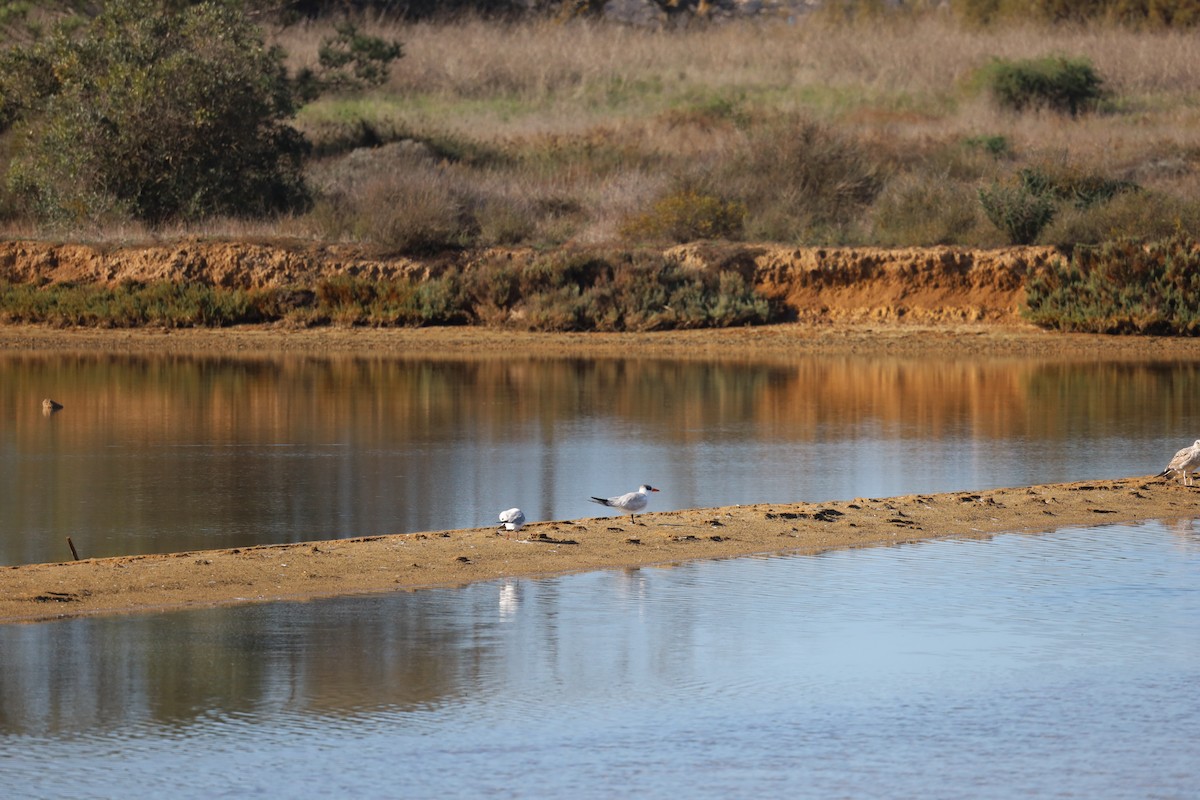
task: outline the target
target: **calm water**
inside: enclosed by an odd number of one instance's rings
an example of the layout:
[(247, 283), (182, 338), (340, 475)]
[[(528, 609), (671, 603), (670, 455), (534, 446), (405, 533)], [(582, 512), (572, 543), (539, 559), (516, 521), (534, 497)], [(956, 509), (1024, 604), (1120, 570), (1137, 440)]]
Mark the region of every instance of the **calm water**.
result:
[(0, 768), (6, 798), (151, 797), (567, 797), (1194, 798), (1200, 781), (1200, 528), (1185, 520), (970, 541), (943, 540), (904, 547), (606, 572), (350, 599), (0, 627)]
[[(1200, 364), (1062, 364), (1006, 360), (961, 361), (812, 358), (773, 362), (537, 359), (432, 361), (376, 359), (130, 357), (0, 355), (0, 564), (66, 560), (69, 535), (84, 557), (213, 548), (485, 525), (503, 508), (520, 505), (531, 519), (568, 519), (601, 515), (588, 496), (619, 494), (645, 482), (662, 487), (652, 506), (660, 510), (758, 502), (819, 501), (1156, 473), (1176, 450), (1200, 435)], [(40, 411), (43, 396), (61, 401), (65, 410), (47, 417)]]

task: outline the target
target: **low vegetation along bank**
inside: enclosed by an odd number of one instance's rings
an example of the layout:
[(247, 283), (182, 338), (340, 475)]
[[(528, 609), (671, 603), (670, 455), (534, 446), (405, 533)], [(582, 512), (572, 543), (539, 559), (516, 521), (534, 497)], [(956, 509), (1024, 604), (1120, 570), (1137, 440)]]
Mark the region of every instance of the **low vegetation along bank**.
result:
[(1030, 321), (1050, 329), (1110, 333), (1196, 334), (1200, 324), (1200, 254), (1192, 239), (1180, 237), (1147, 244), (1124, 241), (1067, 253), (1051, 247), (1017, 247), (986, 250), (955, 248), (795, 248), (702, 242), (662, 249), (491, 250), (426, 260), (376, 257), (357, 249), (194, 242), (114, 250), (30, 242), (0, 242), (0, 322), (103, 327), (217, 327), (240, 324), (372, 326), (479, 325), (538, 331), (635, 331), (754, 325), (786, 320), (909, 319), (928, 321)]

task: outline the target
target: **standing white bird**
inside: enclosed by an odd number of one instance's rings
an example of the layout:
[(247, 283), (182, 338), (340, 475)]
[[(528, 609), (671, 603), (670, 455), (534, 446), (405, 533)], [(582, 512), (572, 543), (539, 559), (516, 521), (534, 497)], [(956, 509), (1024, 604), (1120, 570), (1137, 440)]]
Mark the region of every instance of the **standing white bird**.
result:
[(1200, 438), (1193, 443), (1193, 444), (1178, 451), (1164, 470), (1155, 477), (1161, 478), (1169, 476), (1173, 472), (1182, 475), (1184, 480), (1184, 485), (1193, 486), (1192, 472), (1200, 467)]
[(616, 508), (631, 514), (631, 520), (636, 524), (636, 512), (643, 510), (647, 505), (649, 500), (648, 493), (661, 491), (649, 485), (641, 485), (637, 491), (610, 498), (591, 497), (590, 501), (609, 507)]
[(519, 530), (526, 523), (526, 517), (521, 509), (514, 507), (501, 512), (499, 516), (500, 527), (508, 532)]

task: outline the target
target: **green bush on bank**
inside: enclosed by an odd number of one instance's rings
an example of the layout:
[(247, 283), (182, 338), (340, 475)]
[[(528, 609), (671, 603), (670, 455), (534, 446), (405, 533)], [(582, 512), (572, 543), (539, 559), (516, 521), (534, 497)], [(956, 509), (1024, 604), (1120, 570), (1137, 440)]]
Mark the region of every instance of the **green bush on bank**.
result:
[(216, 327), (239, 323), (259, 322), (269, 318), (272, 297), (269, 291), (249, 291), (191, 284), (163, 283), (150, 284), (127, 283), (113, 287), (69, 284), (41, 287), (30, 284), (0, 284), (0, 321), (14, 323), (38, 323), (63, 327), (70, 326), (120, 328), (140, 327), (150, 325), (169, 328), (184, 327)]
[(1043, 327), (1079, 332), (1200, 335), (1200, 250), (1195, 240), (1182, 234), (1169, 239), (1146, 243), (1130, 239), (1107, 243), (1096, 248), (1077, 248), (1070, 261), (1056, 261), (1032, 277), (1027, 286), (1026, 318)]
[(245, 290), (198, 284), (127, 283), (116, 286), (0, 284), (0, 322), (92, 327), (209, 327), (278, 322), (295, 326), (336, 325), (381, 327), (472, 324), (497, 325), (529, 330), (578, 331), (590, 330), (635, 331), (762, 324), (772, 320), (770, 304), (735, 270), (695, 270), (649, 255), (627, 254), (612, 258), (566, 253), (517, 265), (507, 260), (496, 260), (466, 269), (452, 268), (428, 278), (378, 280), (348, 275), (320, 279), (311, 289), (294, 287)]

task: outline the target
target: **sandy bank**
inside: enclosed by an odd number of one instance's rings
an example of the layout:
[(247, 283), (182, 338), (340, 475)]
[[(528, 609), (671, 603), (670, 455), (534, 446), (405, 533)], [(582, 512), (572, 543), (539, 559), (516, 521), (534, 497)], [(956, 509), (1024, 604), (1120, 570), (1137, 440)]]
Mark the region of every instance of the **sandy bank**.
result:
[(0, 569), (0, 622), (38, 621), (71, 616), (325, 597), (458, 585), (513, 576), (537, 576), (591, 570), (677, 564), (683, 561), (778, 553), (814, 554), (834, 549), (899, 544), (937, 537), (980, 537), (1002, 532), (1033, 531), (1150, 519), (1180, 519), (1200, 515), (1200, 491), (1170, 482), (1144, 477), (965, 492), (819, 503), (769, 504), (655, 513), (639, 516), (637, 525), (622, 517), (532, 523), (509, 537), (490, 529), (456, 530), (279, 545), (15, 566)]
[(431, 358), (593, 357), (769, 360), (814, 355), (839, 355), (876, 357), (1001, 358), (1034, 358), (1052, 360), (1200, 360), (1200, 338), (1101, 335), (1050, 332), (1022, 323), (841, 322), (833, 323), (792, 323), (753, 327), (632, 333), (540, 333), (476, 327), (370, 329), (335, 327), (299, 329), (259, 326), (216, 329), (61, 329), (24, 325), (0, 325), (0, 354), (81, 352), (125, 355), (140, 354), (191, 355), (220, 357), (290, 355), (315, 356), (365, 356)]

